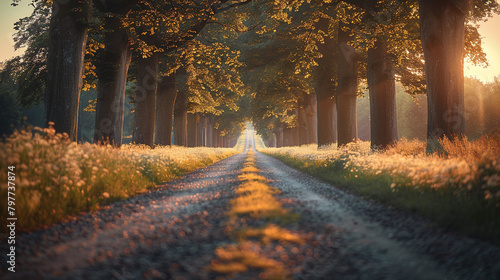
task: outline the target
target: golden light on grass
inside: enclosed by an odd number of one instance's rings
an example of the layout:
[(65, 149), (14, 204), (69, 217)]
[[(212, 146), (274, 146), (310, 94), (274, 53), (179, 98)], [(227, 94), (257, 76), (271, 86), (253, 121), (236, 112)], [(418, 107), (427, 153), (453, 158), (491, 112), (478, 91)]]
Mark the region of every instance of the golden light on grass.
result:
[(249, 242), (238, 245), (231, 244), (224, 247), (220, 247), (216, 249), (217, 260), (213, 261), (209, 267), (213, 271), (226, 274), (241, 272), (245, 272), (250, 268), (264, 270), (268, 276), (264, 279), (284, 279), (288, 274), (282, 263), (264, 256), (249, 249), (252, 247), (259, 246)]
[(301, 236), (290, 231), (284, 228), (278, 226), (271, 224), (263, 228), (256, 228), (248, 229), (240, 233), (239, 238), (246, 239), (250, 237), (257, 237), (266, 244), (272, 241), (287, 242), (299, 244), (303, 244), (304, 240)]
[[(285, 242), (301, 244), (305, 241), (299, 235), (273, 224), (269, 224), (262, 228), (246, 228), (238, 230), (237, 217), (248, 216), (254, 219), (266, 219), (273, 220), (275, 219), (284, 221), (294, 217), (285, 209), (282, 206), (274, 196), (280, 194), (281, 191), (267, 184), (269, 180), (263, 176), (258, 174), (260, 171), (256, 165), (255, 155), (251, 149), (238, 178), (242, 182), (235, 190), (237, 197), (230, 201), (231, 208), (228, 212), (230, 218), (229, 223), (234, 225), (229, 227), (236, 230), (237, 244), (231, 244), (216, 249), (217, 260), (212, 261), (209, 269), (215, 272), (234, 275), (236, 273), (244, 272), (250, 268), (264, 270), (258, 275), (262, 279), (288, 279), (290, 274), (284, 264), (273, 259), (268, 258), (262, 254), (257, 252), (262, 246), (271, 242)], [(246, 239), (253, 238), (258, 240), (258, 242), (251, 242)]]
[(246, 162), (243, 164), (243, 168), (251, 167), (255, 167), (256, 169), (256, 167), (255, 163), (251, 162)]
[[(102, 204), (133, 196), (157, 185), (174, 179), (186, 173), (213, 163), (237, 153), (236, 149), (227, 149), (168, 147), (159, 147), (152, 149), (143, 145), (125, 145), (118, 149), (107, 146), (99, 146), (87, 143), (77, 144), (69, 141), (67, 135), (57, 133), (51, 128), (42, 129), (35, 128), (17, 131), (0, 144), (0, 168), (6, 170), (8, 166), (16, 166), (16, 207), (20, 228), (28, 230), (43, 225), (48, 225), (85, 210), (96, 209)], [(5, 182), (0, 187), (0, 197), (6, 197), (8, 192)], [(7, 182), (7, 173), (0, 173), (0, 181)], [(1, 204), (0, 211), (6, 213), (6, 204)]]
[(266, 182), (270, 181), (266, 178), (264, 176), (253, 173), (245, 173), (238, 176), (239, 180), (243, 182), (248, 181)]
[(279, 154), (305, 161), (305, 166), (326, 166), (332, 162), (342, 159), (349, 176), (388, 176), (392, 181), (387, 184), (397, 187), (403, 186), (407, 187), (441, 189), (451, 188), (463, 191), (472, 190), (483, 190), (485, 199), (496, 199), (500, 202), (500, 134), (486, 135), (475, 141), (470, 141), (465, 138), (461, 140), (452, 140), (444, 139), (440, 141), (445, 153), (428, 155), (425, 152), (425, 142), (414, 140), (410, 141), (402, 139), (385, 151), (372, 152), (369, 142), (361, 142), (351, 143), (341, 148), (331, 147), (318, 150), (315, 145), (297, 147), (271, 148), (262, 149), (263, 153)]
[(272, 195), (281, 193), (281, 191), (273, 187), (269, 186), (263, 182), (261, 181), (249, 181), (243, 183), (237, 188), (236, 193), (242, 195), (251, 195), (255, 193), (259, 194), (257, 195), (264, 194), (268, 194)]
[(242, 173), (250, 173), (259, 172), (260, 170), (254, 166), (248, 166), (246, 167), (245, 167), (242, 169), (241, 170)]
[(372, 152), (369, 142), (361, 142), (351, 143), (342, 148), (332, 147), (317, 149), (316, 145), (297, 147), (273, 148), (260, 150), (277, 158), (298, 169), (359, 195), (373, 199), (400, 209), (415, 212), (432, 220), (441, 226), (459, 230), (464, 234), (500, 242), (500, 132), (490, 135), (485, 135), (472, 142), (465, 137), (459, 140), (444, 139), (440, 141), (443, 153), (425, 154), (426, 143), (416, 140), (410, 141), (402, 139), (386, 150)]

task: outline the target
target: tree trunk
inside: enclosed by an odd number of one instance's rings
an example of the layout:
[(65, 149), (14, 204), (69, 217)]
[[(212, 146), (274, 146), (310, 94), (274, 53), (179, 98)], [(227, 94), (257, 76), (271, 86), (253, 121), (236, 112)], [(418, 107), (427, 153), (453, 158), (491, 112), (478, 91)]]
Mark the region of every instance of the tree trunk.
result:
[(175, 73), (173, 73), (168, 76), (164, 77), (161, 81), (158, 86), (157, 96), (156, 113), (156, 143), (160, 145), (171, 145), (172, 141), (173, 115), (174, 107), (177, 94)]
[(207, 139), (206, 131), (207, 123), (207, 117), (205, 116), (199, 118), (199, 121), (197, 125), (197, 146), (202, 147), (206, 147)]
[(284, 146), (284, 135), (283, 130), (284, 132), (283, 124), (281, 123), (277, 123), (274, 129), (274, 132), (276, 136), (276, 146), (279, 148)]
[(368, 50), (367, 69), (367, 77), (369, 89), (370, 103), (371, 144), (372, 147), (385, 148), (397, 141), (397, 120), (396, 107), (394, 70), (393, 65), (388, 55), (384, 41), (377, 40), (373, 48)]
[(91, 0), (83, 0), (81, 1), (53, 1), (52, 13), (49, 30), (49, 51), (47, 59), (47, 75), (45, 96), (46, 114), (46, 122), (54, 122), (54, 127), (57, 132), (68, 134), (71, 140), (76, 140), (77, 136), (78, 118), (80, 93), (82, 88), (82, 78), (84, 66), (84, 59), (91, 9)]
[(124, 114), (125, 94), (127, 80), (127, 76), (132, 54), (130, 47), (129, 38), (127, 31), (122, 25), (120, 19), (115, 17), (106, 17), (104, 23), (104, 29), (108, 31), (104, 35), (105, 48), (99, 58), (100, 62), (97, 65), (98, 82), (96, 114), (94, 140), (97, 144), (98, 141), (108, 142), (116, 147), (120, 147), (122, 143)]
[(197, 134), (198, 115), (189, 113), (187, 115), (187, 133), (188, 147), (196, 147), (197, 145), (197, 138), (198, 132)]
[(218, 141), (219, 133), (218, 129), (214, 128), (213, 127), (212, 142), (212, 147), (217, 148), (218, 146)]
[(291, 146), (299, 146), (300, 144), (299, 145), (300, 139), (299, 141), (300, 135), (300, 131), (298, 126), (296, 127), (291, 128), (291, 132), (292, 136)]
[(228, 139), (227, 141), (228, 136), (226, 135), (225, 134), (222, 138), (222, 146), (223, 148), (227, 148), (228, 146)]
[(176, 78), (177, 83), (178, 87), (177, 97), (174, 112), (174, 139), (175, 145), (187, 147), (188, 145), (187, 138), (187, 122), (188, 100), (188, 94), (187, 87), (186, 74), (184, 70), (181, 69), (177, 71)]
[(348, 45), (348, 42), (352, 40), (352, 39), (348, 32), (342, 30), (343, 25), (341, 23), (338, 32), (338, 77), (337, 100), (338, 145), (341, 146), (351, 142), (357, 138), (357, 110), (356, 106), (357, 98), (357, 64), (355, 51), (353, 47)]
[(213, 139), (214, 133), (214, 117), (213, 115), (209, 115), (208, 117), (207, 115), (207, 120), (206, 135), (206, 139), (207, 143), (206, 146), (209, 147), (214, 147), (214, 143)]
[(220, 130), (219, 132), (219, 134), (218, 143), (219, 141), (218, 145), (219, 147), (224, 148), (224, 136), (220, 134)]
[(308, 94), (304, 94), (304, 113), (305, 117), (306, 139), (306, 143), (304, 144), (309, 144), (318, 143), (318, 129), (317, 106), (317, 101), (315, 93), (310, 93)]
[(292, 133), (292, 129), (288, 127), (285, 127), (283, 130), (283, 145), (284, 147), (288, 147), (292, 146), (292, 137), (293, 139)]
[[(324, 44), (319, 44), (318, 47), (319, 52), (323, 55), (318, 61), (316, 80), (317, 110), (318, 118), (318, 146), (329, 145), (336, 142), (336, 119), (334, 115), (335, 105), (335, 87), (332, 81), (335, 75), (335, 47), (336, 45), (334, 39), (325, 36), (324, 40)], [(328, 34), (328, 30), (329, 20), (325, 18), (321, 18), (317, 24), (317, 28)]]
[(318, 126), (317, 130), (318, 136), (318, 147), (330, 145), (336, 143), (337, 130), (336, 105), (335, 98), (322, 99), (318, 98), (317, 105), (317, 113), (318, 117), (317, 122)]
[(147, 58), (139, 57), (137, 61), (137, 86), (135, 94), (135, 111), (134, 140), (136, 144), (144, 144), (153, 147), (154, 143), (155, 120), (156, 114), (156, 99), (158, 76), (158, 55), (155, 54)]
[(306, 117), (305, 109), (304, 98), (300, 98), (298, 102), (298, 112), (297, 116), (298, 120), (299, 138), (299, 145), (303, 145), (307, 144), (308, 140)]
[(439, 147), (437, 140), (446, 137), (451, 138), (460, 137), (465, 133), (464, 99), (464, 75), (463, 71), (464, 47), (464, 24), (467, 5), (469, 1), (459, 1), (446, 0), (440, 1), (420, 0), (419, 4), (422, 46), (424, 50), (428, 105), (427, 151), (431, 152)]

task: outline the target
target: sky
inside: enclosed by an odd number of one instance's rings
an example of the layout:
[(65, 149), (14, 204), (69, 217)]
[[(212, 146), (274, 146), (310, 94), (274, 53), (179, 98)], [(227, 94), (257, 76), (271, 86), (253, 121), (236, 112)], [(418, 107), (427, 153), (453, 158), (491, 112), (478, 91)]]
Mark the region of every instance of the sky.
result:
[[(493, 81), (494, 77), (500, 75), (500, 37), (498, 34), (500, 27), (500, 14), (495, 16), (480, 24), (479, 32), (483, 38), (483, 47), (489, 61), (490, 66), (487, 68), (476, 67), (471, 64), (466, 62), (464, 68), (465, 72), (465, 76), (473, 76), (485, 82), (489, 82)], [(3, 61), (16, 55), (21, 54), (23, 50), (19, 50), (15, 53), (13, 46), (14, 42), (12, 36), (15, 32), (13, 28), (16, 21), (21, 18), (27, 16), (32, 12), (33, 8), (28, 5), (32, 1), (21, 1), (20, 5), (16, 7), (10, 6), (11, 0), (0, 0), (0, 7), (0, 61)]]

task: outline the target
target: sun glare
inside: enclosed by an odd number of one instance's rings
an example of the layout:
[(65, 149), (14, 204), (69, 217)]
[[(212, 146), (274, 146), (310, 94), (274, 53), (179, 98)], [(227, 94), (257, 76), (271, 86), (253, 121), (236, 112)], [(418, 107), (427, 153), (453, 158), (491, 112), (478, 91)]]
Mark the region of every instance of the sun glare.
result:
[(498, 35), (498, 27), (500, 27), (500, 15), (495, 15), (484, 22), (481, 22), (480, 26), (479, 31), (482, 37), (482, 43), (484, 51), (487, 55), (489, 66), (486, 68), (475, 66), (471, 63), (466, 61), (465, 63), (464, 72), (465, 76), (469, 76), (477, 78), (484, 82), (493, 82), (495, 76), (500, 75), (500, 54), (498, 51), (500, 48), (500, 38)]

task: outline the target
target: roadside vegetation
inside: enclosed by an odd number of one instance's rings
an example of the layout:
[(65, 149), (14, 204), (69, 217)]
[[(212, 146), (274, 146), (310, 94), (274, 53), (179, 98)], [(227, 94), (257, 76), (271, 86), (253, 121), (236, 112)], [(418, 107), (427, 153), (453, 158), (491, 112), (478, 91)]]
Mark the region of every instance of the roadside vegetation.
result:
[[(290, 222), (299, 219), (299, 215), (295, 214), (284, 208), (275, 196), (282, 192), (268, 184), (268, 179), (259, 174), (261, 170), (256, 166), (254, 152), (250, 150), (239, 176), (240, 184), (236, 189), (236, 197), (230, 201), (229, 220), (227, 226), (229, 233), (234, 236), (235, 243), (218, 247), (215, 252), (217, 257), (208, 268), (213, 271), (222, 274), (228, 274), (234, 276), (238, 273), (254, 270), (259, 271), (259, 279), (287, 279), (290, 273), (285, 264), (265, 256), (266, 246), (273, 242), (279, 242), (279, 244), (302, 244), (305, 240), (299, 235), (277, 225)], [(250, 221), (260, 221), (261, 227), (249, 227)]]
[(114, 148), (110, 145), (78, 144), (69, 140), (66, 134), (56, 134), (53, 128), (34, 128), (17, 131), (0, 143), (0, 170), (5, 170), (0, 175), (0, 199), (5, 202), (0, 204), (1, 217), (7, 217), (7, 168), (14, 165), (15, 181), (15, 214), (19, 228), (23, 230), (31, 230), (52, 224), (84, 211), (97, 209), (103, 205), (142, 193), (161, 184), (175, 179), (187, 173), (214, 163), (239, 152), (236, 148), (188, 148), (176, 146), (158, 146), (153, 149), (144, 145), (124, 145), (120, 148)]
[(500, 133), (497, 132), (474, 141), (465, 139), (452, 141), (445, 139), (441, 141), (442, 153), (426, 154), (426, 145), (423, 141), (402, 139), (387, 149), (378, 151), (370, 149), (370, 142), (354, 142), (339, 148), (333, 146), (317, 149), (316, 145), (309, 145), (298, 147), (274, 148), (261, 148), (260, 151), (281, 160), (289, 165), (353, 193), (388, 204), (394, 207), (418, 213), (434, 221), (440, 225), (474, 236), (500, 242)]

